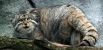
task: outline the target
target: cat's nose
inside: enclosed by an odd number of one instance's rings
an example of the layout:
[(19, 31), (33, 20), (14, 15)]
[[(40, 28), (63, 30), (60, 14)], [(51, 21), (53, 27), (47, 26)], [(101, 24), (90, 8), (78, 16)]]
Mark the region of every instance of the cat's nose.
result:
[(29, 22), (24, 22), (24, 26), (25, 24), (24, 28), (29, 28)]
[(24, 25), (27, 25), (28, 23), (29, 22), (24, 22)]
[(24, 23), (24, 25), (27, 25), (27, 23)]

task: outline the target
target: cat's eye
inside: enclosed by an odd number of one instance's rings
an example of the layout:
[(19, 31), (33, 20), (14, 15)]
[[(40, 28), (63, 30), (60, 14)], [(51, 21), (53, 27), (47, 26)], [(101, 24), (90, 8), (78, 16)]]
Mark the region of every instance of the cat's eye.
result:
[(35, 11), (31, 12), (35, 14), (36, 13), (37, 13), (36, 9)]
[(18, 21), (23, 21), (23, 19), (19, 19)]
[(27, 20), (30, 20), (30, 18), (27, 18)]

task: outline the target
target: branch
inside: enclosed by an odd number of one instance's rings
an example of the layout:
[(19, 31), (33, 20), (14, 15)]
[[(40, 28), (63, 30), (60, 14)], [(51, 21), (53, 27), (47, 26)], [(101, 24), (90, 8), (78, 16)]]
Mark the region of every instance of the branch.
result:
[(72, 47), (68, 45), (59, 44), (54, 42), (51, 42), (47, 40), (39, 40), (33, 39), (35, 40), (22, 39), (12, 38), (4, 36), (0, 36), (0, 50), (6, 49), (4, 50), (8, 49), (15, 50), (44, 50), (42, 49), (47, 50), (85, 50), (83, 49), (88, 50), (88, 49), (91, 50), (102, 50), (103, 48), (103, 47), (99, 48), (95, 47), (81, 46), (78, 46)]

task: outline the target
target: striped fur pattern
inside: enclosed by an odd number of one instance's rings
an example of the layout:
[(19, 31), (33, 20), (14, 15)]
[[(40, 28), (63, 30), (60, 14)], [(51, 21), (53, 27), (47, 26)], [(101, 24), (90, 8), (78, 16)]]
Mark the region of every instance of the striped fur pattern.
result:
[[(39, 34), (40, 33), (47, 39), (50, 41), (55, 42), (57, 42), (62, 44), (66, 44), (74, 46), (78, 45), (85, 46), (94, 46), (98, 38), (98, 33), (96, 29), (87, 19), (81, 10), (72, 5), (68, 5), (70, 4), (66, 5), (52, 7), (40, 8), (32, 8), (27, 10), (26, 13), (22, 14), (19, 14), (17, 17), (16, 15), (13, 21), (14, 24), (13, 24), (16, 31), (20, 33), (18, 34), (24, 34), (33, 33), (31, 32)], [(21, 25), (21, 24), (25, 23), (25, 21), (29, 23), (29, 27), (28, 29), (26, 28), (25, 30), (25, 26)], [(35, 28), (37, 24), (38, 22), (39, 24), (39, 33), (35, 32), (36, 29)], [(22, 21), (17, 22), (15, 21), (20, 20), (21, 16), (23, 18), (27, 18), (21, 22)], [(31, 20), (26, 19), (28, 18), (29, 16)], [(37, 21), (35, 20), (38, 19)], [(35, 35), (30, 35), (33, 36)]]

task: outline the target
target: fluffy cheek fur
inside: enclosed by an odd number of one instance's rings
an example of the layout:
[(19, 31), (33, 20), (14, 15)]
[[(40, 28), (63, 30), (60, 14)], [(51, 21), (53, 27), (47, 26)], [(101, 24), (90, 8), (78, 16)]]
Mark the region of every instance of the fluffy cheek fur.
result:
[[(35, 26), (36, 25), (31, 22), (28, 22), (26, 26), (23, 22), (19, 22), (16, 26), (15, 28), (17, 32), (21, 33), (22, 34), (26, 34), (30, 33), (34, 30)], [(24, 28), (27, 26), (29, 28)]]

